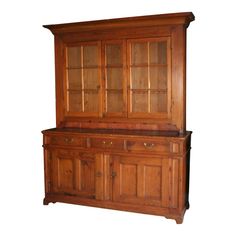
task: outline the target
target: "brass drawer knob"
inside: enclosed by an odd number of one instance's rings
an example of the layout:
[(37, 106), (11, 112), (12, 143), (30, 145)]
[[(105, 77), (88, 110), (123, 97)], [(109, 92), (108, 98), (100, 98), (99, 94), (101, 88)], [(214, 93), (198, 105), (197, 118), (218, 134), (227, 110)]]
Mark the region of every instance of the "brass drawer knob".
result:
[(148, 143), (144, 142), (143, 144), (145, 148), (152, 148), (156, 145), (153, 143)]
[(103, 141), (103, 143), (102, 141), (103, 145), (108, 146), (112, 146), (113, 144), (113, 142), (111, 141)]
[(73, 138), (67, 137), (63, 139), (65, 140), (64, 141), (67, 143), (71, 143), (75, 140)]

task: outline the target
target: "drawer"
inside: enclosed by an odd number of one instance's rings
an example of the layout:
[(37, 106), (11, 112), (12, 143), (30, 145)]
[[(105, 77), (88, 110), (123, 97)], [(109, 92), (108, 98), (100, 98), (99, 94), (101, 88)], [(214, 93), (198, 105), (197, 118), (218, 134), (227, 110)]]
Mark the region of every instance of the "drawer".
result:
[(142, 151), (149, 152), (168, 153), (179, 153), (179, 144), (176, 143), (174, 144), (171, 142), (163, 140), (164, 141), (159, 141), (153, 140), (155, 141), (150, 140), (144, 141), (146, 140), (140, 141), (136, 141), (128, 140), (127, 143), (127, 150), (132, 151)]
[(115, 139), (99, 138), (91, 138), (90, 141), (90, 147), (92, 148), (107, 149), (112, 150), (110, 149), (122, 150), (123, 152), (124, 148), (124, 140), (120, 139)]
[(84, 147), (88, 146), (86, 145), (87, 143), (86, 138), (76, 137), (78, 136), (62, 135), (59, 135), (55, 136), (51, 136), (47, 137), (46, 142), (47, 144), (56, 145), (63, 145), (70, 146), (68, 145), (75, 146)]

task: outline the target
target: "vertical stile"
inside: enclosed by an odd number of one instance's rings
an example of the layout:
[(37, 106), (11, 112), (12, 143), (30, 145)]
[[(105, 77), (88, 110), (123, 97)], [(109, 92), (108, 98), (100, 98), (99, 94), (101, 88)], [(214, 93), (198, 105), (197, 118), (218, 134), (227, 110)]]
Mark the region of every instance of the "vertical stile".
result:
[(149, 49), (150, 45), (150, 43), (148, 40), (147, 44), (147, 48), (148, 52), (147, 53), (148, 59), (147, 63), (148, 62), (147, 68), (148, 72), (147, 70), (148, 76), (148, 113), (152, 112), (151, 111), (151, 96), (150, 91), (151, 93), (150, 80), (150, 47)]
[(84, 100), (85, 102), (84, 95), (84, 66), (83, 59), (84, 61), (84, 57), (83, 53), (84, 55), (83, 49), (84, 51), (84, 48), (81, 44), (81, 79), (82, 85), (81, 83), (82, 89), (81, 88), (82, 103), (82, 112), (84, 112)]

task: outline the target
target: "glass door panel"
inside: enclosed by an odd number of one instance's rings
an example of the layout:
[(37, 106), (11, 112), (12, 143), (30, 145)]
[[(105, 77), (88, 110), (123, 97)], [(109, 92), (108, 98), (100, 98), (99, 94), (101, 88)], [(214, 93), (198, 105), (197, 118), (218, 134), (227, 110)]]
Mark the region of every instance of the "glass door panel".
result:
[(91, 69), (90, 67), (89, 69), (85, 68), (83, 70), (83, 77), (84, 89), (87, 90), (85, 89), (90, 89), (97, 90), (99, 86), (100, 82), (99, 84), (99, 71), (96, 67), (95, 69), (93, 68)]
[(148, 112), (148, 92), (146, 91), (141, 91), (133, 90), (131, 95), (133, 99), (132, 100), (132, 111), (135, 112), (142, 112), (140, 113)]
[(72, 91), (68, 93), (69, 101), (69, 111), (74, 112), (82, 112), (82, 93), (77, 91)]
[(105, 69), (104, 73), (105, 81), (104, 88), (105, 86), (104, 95), (105, 99), (104, 114), (106, 116), (120, 117), (125, 115), (126, 109), (126, 102), (125, 104), (126, 96), (126, 83), (124, 70), (126, 54), (125, 49), (125, 45), (123, 41), (105, 41), (104, 44), (104, 59)]
[(150, 89), (158, 89), (167, 90), (167, 66), (160, 67), (156, 66), (157, 67), (151, 67), (150, 70)]
[(82, 116), (99, 116), (99, 112), (101, 112), (101, 106), (100, 102), (101, 92), (101, 64), (100, 59), (101, 51), (100, 42), (94, 42), (90, 43), (82, 43), (78, 45), (74, 46), (67, 46), (67, 63), (66, 67), (67, 73), (67, 79), (66, 83), (67, 87), (67, 112), (75, 115)]
[(171, 63), (170, 56), (170, 42), (169, 38), (158, 38), (156, 39), (140, 39), (128, 40), (128, 47), (129, 51), (128, 55), (129, 83), (128, 89), (129, 101), (129, 117), (167, 117), (170, 109), (170, 102), (171, 88), (170, 83), (171, 79), (170, 70)]
[(148, 64), (148, 44), (145, 42), (139, 42), (135, 43), (132, 43), (131, 48), (131, 65), (143, 65)]
[(107, 82), (106, 86), (108, 90), (111, 89), (117, 89), (122, 90), (123, 88), (123, 68), (114, 68), (110, 67), (112, 68), (108, 68), (106, 69), (107, 73), (106, 75), (107, 81)]
[(165, 41), (161, 41), (159, 42), (151, 42), (149, 43), (150, 59), (150, 64), (159, 64), (159, 65), (163, 64), (167, 64), (167, 42)]
[(148, 68), (146, 67), (132, 67), (131, 72), (131, 79), (132, 77), (131, 85), (131, 89), (148, 89)]
[(74, 47), (68, 47), (67, 50), (67, 64), (68, 68), (80, 68), (81, 66), (81, 55), (82, 57), (81, 50), (81, 46), (76, 46)]
[(109, 66), (115, 66), (113, 65), (122, 66), (123, 64), (123, 59), (122, 44), (106, 44), (105, 52), (106, 54), (106, 65)]
[(80, 69), (68, 69), (68, 76), (67, 74), (68, 80), (68, 89), (75, 90), (75, 89), (77, 90), (81, 90), (82, 88), (82, 70)]
[(107, 110), (108, 108), (107, 112), (109, 112), (114, 113), (118, 111), (122, 111), (123, 109), (123, 95), (122, 91), (116, 90), (110, 90), (108, 91), (107, 92)]
[(150, 112), (154, 113), (157, 112), (167, 112), (167, 95), (164, 91), (163, 93), (161, 92), (151, 91), (150, 96)]
[(82, 45), (83, 51), (83, 56), (82, 54), (83, 62), (83, 66), (86, 67), (94, 66), (97, 67), (98, 65), (98, 50), (99, 50), (97, 45), (84, 45), (83, 47)]
[(99, 110), (98, 97), (98, 93), (96, 91), (92, 90), (85, 90), (84, 95), (84, 112), (98, 112)]

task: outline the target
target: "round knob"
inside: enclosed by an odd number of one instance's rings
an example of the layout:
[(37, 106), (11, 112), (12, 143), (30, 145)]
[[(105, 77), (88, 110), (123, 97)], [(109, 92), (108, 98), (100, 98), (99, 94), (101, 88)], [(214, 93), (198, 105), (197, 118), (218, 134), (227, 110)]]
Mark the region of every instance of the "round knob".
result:
[(112, 146), (113, 144), (113, 142), (111, 141), (107, 141), (103, 140), (102, 143), (104, 145), (108, 146)]
[(67, 137), (63, 140), (67, 143), (71, 143), (75, 140), (74, 139), (70, 137)]
[(144, 142), (144, 144), (143, 144), (145, 148), (152, 148), (156, 145), (153, 143), (148, 143)]

